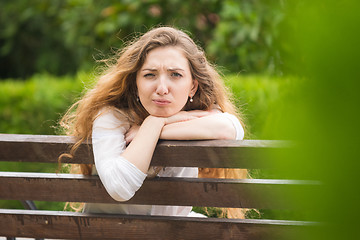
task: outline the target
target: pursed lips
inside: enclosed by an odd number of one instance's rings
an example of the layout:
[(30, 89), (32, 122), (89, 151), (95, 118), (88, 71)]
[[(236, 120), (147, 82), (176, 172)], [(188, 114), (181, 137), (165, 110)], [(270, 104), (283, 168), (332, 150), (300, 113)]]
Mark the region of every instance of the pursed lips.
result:
[(163, 105), (167, 105), (171, 103), (169, 100), (163, 99), (154, 99), (153, 101), (155, 104), (163, 106)]

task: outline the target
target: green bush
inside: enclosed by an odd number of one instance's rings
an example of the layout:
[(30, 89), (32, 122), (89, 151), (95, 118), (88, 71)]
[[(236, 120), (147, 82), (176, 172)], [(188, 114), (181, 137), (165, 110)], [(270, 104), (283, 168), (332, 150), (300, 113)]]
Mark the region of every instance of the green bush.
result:
[(84, 82), (89, 82), (89, 74), (80, 73), (73, 77), (56, 77), (46, 74), (37, 74), (30, 78), (26, 81), (6, 80), (0, 82), (0, 133), (39, 134), (53, 134), (57, 133), (57, 127), (58, 121), (75, 99), (79, 97), (84, 87)]
[(274, 137), (272, 125), (280, 120), (286, 113), (285, 104), (285, 100), (288, 101), (294, 97), (291, 94), (292, 90), (301, 83), (299, 79), (294, 77), (278, 77), (262, 75), (228, 75), (225, 79), (226, 85), (230, 88), (233, 93), (233, 97), (236, 104), (244, 115), (247, 129), (247, 133), (246, 138), (255, 139), (273, 139)]

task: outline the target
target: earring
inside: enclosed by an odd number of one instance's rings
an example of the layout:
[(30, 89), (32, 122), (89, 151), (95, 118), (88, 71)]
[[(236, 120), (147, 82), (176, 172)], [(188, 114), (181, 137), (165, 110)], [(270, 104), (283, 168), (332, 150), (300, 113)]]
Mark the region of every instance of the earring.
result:
[(137, 97), (136, 99), (138, 103), (140, 100), (138, 96)]
[(189, 102), (192, 103), (193, 102), (193, 98), (191, 97), (190, 96)]

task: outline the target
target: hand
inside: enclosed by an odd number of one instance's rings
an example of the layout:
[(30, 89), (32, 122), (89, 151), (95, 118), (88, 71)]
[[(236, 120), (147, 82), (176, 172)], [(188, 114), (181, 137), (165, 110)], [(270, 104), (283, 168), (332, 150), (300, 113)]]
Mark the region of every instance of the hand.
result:
[(134, 123), (126, 133), (125, 135), (126, 145), (127, 145), (133, 140), (137, 133), (140, 127), (141, 126), (139, 126), (135, 124)]
[(190, 111), (181, 111), (165, 119), (165, 125), (170, 124), (177, 122), (182, 122), (187, 121), (198, 118), (206, 116), (213, 114), (213, 113), (209, 111), (197, 110), (194, 110)]

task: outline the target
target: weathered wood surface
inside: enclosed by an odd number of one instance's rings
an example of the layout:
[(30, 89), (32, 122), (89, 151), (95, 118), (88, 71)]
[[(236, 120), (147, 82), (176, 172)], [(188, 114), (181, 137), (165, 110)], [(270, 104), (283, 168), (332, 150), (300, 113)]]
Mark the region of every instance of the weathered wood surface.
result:
[[(125, 203), (134, 204), (165, 205), (194, 206), (227, 207), (275, 209), (288, 209), (299, 207), (299, 204), (293, 205), (290, 198), (289, 189), (305, 191), (311, 190), (317, 185), (306, 181), (239, 179), (240, 180), (224, 179), (171, 178), (155, 178), (146, 180), (143, 185), (131, 200)], [(0, 199), (7, 199), (53, 201), (116, 203), (107, 193), (100, 180), (97, 176), (86, 176), (75, 174), (26, 173), (6, 172), (0, 172)]]
[[(213, 140), (209, 141), (160, 141), (157, 146), (154, 153), (151, 165), (156, 166), (199, 167), (252, 168), (267, 168), (274, 166), (269, 160), (270, 156), (284, 150), (288, 144), (282, 141), (254, 140), (244, 140), (240, 141), (232, 140)], [(72, 138), (67, 136), (35, 135), (0, 134), (0, 161), (39, 162), (56, 163), (60, 154), (69, 152), (69, 147), (73, 142)], [(61, 161), (64, 163), (93, 163), (93, 157), (90, 144), (83, 143), (73, 159), (65, 158)], [(169, 158), (170, 154), (173, 157)]]
[[(247, 220), (150, 216), (90, 214), (66, 212), (42, 211), (0, 209), (0, 236), (63, 239), (245, 239), (253, 240), (268, 239), (292, 239), (294, 235), (305, 234), (315, 225), (309, 222), (266, 220)], [(312, 191), (319, 186), (316, 182), (288, 180), (229, 179), (156, 178), (147, 180), (131, 200), (125, 203), (134, 204), (233, 207), (268, 209), (280, 209), (303, 208), (298, 201), (291, 200), (291, 191)], [(289, 144), (281, 141), (247, 141), (215, 140), (213, 141), (160, 141), (157, 146), (151, 164), (155, 166), (249, 168), (268, 168), (274, 166), (271, 156), (285, 152)], [(87, 176), (72, 174), (37, 173), (0, 172), (0, 199), (83, 202), (116, 203), (106, 192), (98, 176)], [(49, 136), (0, 134), (0, 161), (56, 163), (59, 155), (69, 151), (69, 147), (73, 142), (69, 136)], [(83, 143), (73, 159), (64, 159), (62, 163), (94, 163), (90, 144)]]
[(314, 227), (314, 223), (308, 222), (270, 220), (250, 220), (189, 218), (181, 217), (143, 216), (115, 215), (88, 214), (82, 213), (60, 212), (44, 211), (12, 210), (0, 209), (0, 235), (5, 236), (12, 236), (15, 232), (18, 237), (28, 237), (66, 239), (158, 239), (225, 239), (248, 240), (275, 239), (273, 240), (290, 239), (300, 234), (304, 234), (310, 229)]

